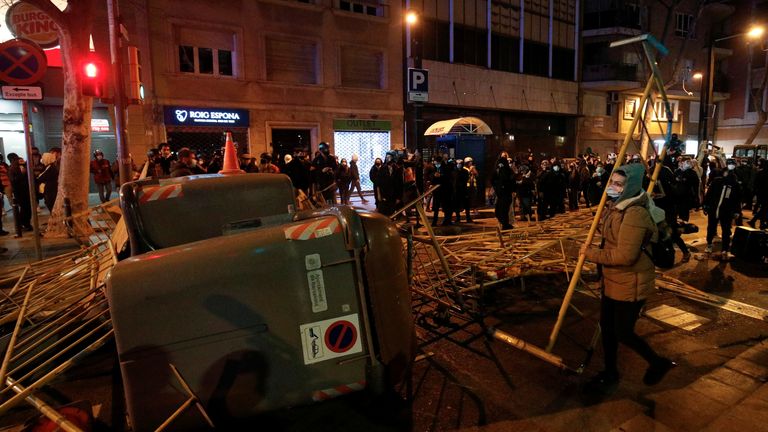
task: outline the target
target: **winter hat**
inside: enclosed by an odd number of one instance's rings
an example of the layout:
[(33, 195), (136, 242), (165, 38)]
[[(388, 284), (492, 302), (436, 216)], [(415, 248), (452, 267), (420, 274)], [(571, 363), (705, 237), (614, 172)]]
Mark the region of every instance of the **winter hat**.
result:
[(642, 182), (645, 175), (645, 167), (641, 164), (633, 163), (635, 164), (627, 164), (617, 168), (625, 173), (627, 179), (622, 193), (617, 200), (617, 203), (630, 198), (634, 197), (639, 194), (642, 189)]

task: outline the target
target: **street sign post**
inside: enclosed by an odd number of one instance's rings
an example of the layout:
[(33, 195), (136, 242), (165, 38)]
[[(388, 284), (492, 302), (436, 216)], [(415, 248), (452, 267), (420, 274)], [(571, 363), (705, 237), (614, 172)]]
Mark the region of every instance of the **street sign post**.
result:
[(428, 79), (428, 70), (422, 69), (408, 68), (408, 102), (428, 102), (428, 94), (429, 90)]
[(2, 98), (6, 100), (42, 100), (43, 96), (42, 87), (38, 86), (1, 86), (2, 94)]
[[(33, 233), (35, 241), (36, 257), (38, 261), (42, 259), (38, 216), (36, 211), (37, 195), (32, 156), (32, 142), (29, 128), (30, 124), (27, 100), (34, 100), (33, 96), (39, 95), (42, 100), (42, 88), (30, 85), (39, 82), (45, 74), (47, 67), (47, 59), (41, 48), (33, 42), (17, 39), (0, 43), (0, 81), (10, 85), (2, 87), (2, 93), (4, 98), (22, 100), (22, 117), (27, 153), (27, 173), (30, 201), (33, 207), (32, 214)], [(6, 98), (6, 94), (12, 96)], [(9, 89), (7, 94), (6, 87)]]

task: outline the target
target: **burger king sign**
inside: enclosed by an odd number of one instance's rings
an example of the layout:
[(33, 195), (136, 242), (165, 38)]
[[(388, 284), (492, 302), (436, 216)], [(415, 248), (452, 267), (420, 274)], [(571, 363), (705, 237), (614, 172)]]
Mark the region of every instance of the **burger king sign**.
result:
[(8, 10), (6, 14), (6, 23), (9, 29), (14, 36), (32, 41), (44, 48), (53, 48), (58, 46), (58, 26), (49, 16), (37, 8), (25, 2), (21, 1), (13, 4)]

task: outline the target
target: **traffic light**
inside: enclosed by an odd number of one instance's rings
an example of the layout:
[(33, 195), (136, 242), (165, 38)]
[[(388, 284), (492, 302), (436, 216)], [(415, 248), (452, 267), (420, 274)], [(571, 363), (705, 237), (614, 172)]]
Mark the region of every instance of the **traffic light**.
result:
[(141, 70), (140, 53), (137, 47), (133, 46), (128, 46), (128, 61), (127, 63), (129, 75), (128, 86), (128, 95), (129, 103), (135, 104), (139, 104), (143, 103), (144, 97), (144, 89), (141, 77)]
[(98, 59), (93, 57), (88, 58), (82, 62), (80, 70), (80, 78), (82, 90), (82, 94), (86, 96), (98, 97), (99, 98), (104, 97), (105, 85), (106, 76), (108, 72), (103, 62)]

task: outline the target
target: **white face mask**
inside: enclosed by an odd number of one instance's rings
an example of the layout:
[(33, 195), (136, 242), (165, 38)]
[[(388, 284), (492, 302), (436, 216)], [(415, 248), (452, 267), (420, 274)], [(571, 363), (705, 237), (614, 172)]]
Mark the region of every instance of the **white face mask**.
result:
[(559, 171), (560, 167), (556, 165), (556, 166), (553, 167), (553, 169), (555, 172)]
[(615, 201), (623, 192), (623, 189), (619, 189), (612, 185), (606, 188), (606, 193), (609, 198)]
[(736, 166), (731, 164), (732, 165), (727, 165), (728, 170), (732, 171), (735, 170)]

